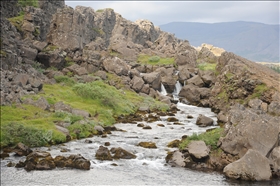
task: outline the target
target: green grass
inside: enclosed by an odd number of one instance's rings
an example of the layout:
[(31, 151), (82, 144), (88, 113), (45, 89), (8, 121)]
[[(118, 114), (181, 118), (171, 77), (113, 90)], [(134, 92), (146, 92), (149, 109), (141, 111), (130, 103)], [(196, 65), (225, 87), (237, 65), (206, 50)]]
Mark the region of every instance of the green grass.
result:
[(200, 141), (200, 140), (204, 141), (207, 146), (209, 145), (211, 146), (211, 150), (215, 150), (219, 147), (217, 147), (217, 143), (220, 137), (222, 136), (223, 132), (223, 128), (217, 128), (212, 130), (211, 130), (207, 132), (199, 134), (194, 133), (190, 136), (183, 140), (179, 146), (180, 149), (182, 149), (186, 148), (191, 141)]
[(72, 138), (83, 138), (95, 134), (94, 125), (97, 124), (105, 126), (111, 125), (115, 123), (115, 117), (122, 115), (126, 115), (136, 112), (140, 106), (148, 106), (152, 109), (166, 111), (169, 107), (165, 104), (157, 101), (150, 97), (144, 97), (140, 96), (134, 92), (130, 91), (119, 90), (101, 81), (96, 81), (84, 84), (72, 82), (69, 77), (65, 76), (56, 79), (64, 83), (60, 84), (44, 84), (43, 91), (36, 95), (29, 95), (24, 98), (31, 98), (37, 101), (40, 97), (44, 97), (50, 105), (52, 105), (60, 101), (71, 106), (72, 108), (84, 110), (90, 113), (92, 117), (84, 124), (79, 123), (83, 118), (80, 116), (76, 116), (69, 113), (59, 112), (53, 112), (45, 111), (37, 107), (30, 105), (21, 105), (20, 107), (12, 106), (1, 106), (1, 147), (10, 146), (14, 145), (19, 142), (22, 142), (30, 146), (40, 146), (59, 143), (66, 141), (66, 136), (57, 130), (54, 124), (59, 121), (70, 123), (68, 129)]
[(38, 0), (19, 0), (18, 3), (20, 5), (23, 7), (29, 6), (38, 7)]
[(71, 77), (67, 76), (55, 76), (54, 79), (55, 79), (57, 83), (62, 83), (68, 86), (72, 86), (76, 83), (75, 82)]
[(46, 145), (52, 143), (58, 143), (65, 142), (66, 138), (64, 134), (56, 130), (54, 123), (54, 121), (61, 120), (56, 117), (51, 113), (40, 109), (40, 108), (30, 105), (22, 105), (21, 107), (9, 106), (1, 106), (1, 138), (0, 145), (1, 147), (10, 146), (17, 144), (18, 142), (22, 142), (32, 147), (37, 146), (41, 146)]
[(158, 56), (151, 56), (143, 54), (140, 54), (137, 59), (137, 62), (141, 64), (150, 65), (172, 65), (176, 64), (174, 62), (174, 58), (161, 58)]
[(216, 67), (217, 64), (213, 63), (199, 63), (198, 66), (199, 69), (203, 71), (210, 70), (211, 71), (215, 71)]
[(251, 96), (251, 99), (258, 98), (260, 98), (264, 93), (265, 92), (269, 90), (269, 88), (265, 85), (267, 84), (259, 84), (261, 85), (257, 85), (254, 90), (254, 92)]
[(58, 46), (53, 45), (49, 45), (45, 47), (42, 51), (43, 52), (48, 52), (46, 53), (51, 52), (59, 48)]
[(0, 56), (6, 57), (7, 55), (7, 53), (5, 51), (1, 50), (0, 51)]
[(19, 16), (10, 18), (7, 19), (9, 20), (11, 24), (15, 26), (17, 30), (21, 32), (22, 31), (22, 27), (21, 29), (23, 23), (24, 17), (24, 12), (21, 12)]

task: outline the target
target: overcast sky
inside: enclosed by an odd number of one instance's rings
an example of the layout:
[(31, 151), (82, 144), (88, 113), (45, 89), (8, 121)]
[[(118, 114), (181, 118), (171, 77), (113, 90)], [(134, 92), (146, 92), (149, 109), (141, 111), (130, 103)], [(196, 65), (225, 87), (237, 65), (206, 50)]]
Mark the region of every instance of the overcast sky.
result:
[(114, 9), (118, 13), (122, 15), (122, 17), (131, 21), (135, 21), (139, 19), (146, 19), (154, 23), (156, 26), (172, 22), (193, 22), (214, 23), (221, 22), (244, 21), (248, 21), (259, 22), (269, 24), (279, 24), (279, 1), (80, 1), (66, 0), (66, 5), (70, 6), (74, 8), (78, 5), (92, 7), (95, 11), (99, 9), (110, 8)]

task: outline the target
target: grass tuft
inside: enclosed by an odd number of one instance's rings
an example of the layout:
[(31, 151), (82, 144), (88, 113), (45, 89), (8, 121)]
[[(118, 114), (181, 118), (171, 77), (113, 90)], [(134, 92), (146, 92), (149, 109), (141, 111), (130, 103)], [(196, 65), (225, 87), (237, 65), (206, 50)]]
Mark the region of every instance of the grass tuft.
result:
[(180, 149), (182, 149), (186, 148), (191, 141), (200, 141), (200, 140), (204, 141), (207, 146), (209, 145), (211, 146), (211, 150), (216, 150), (218, 148), (217, 143), (220, 137), (222, 136), (223, 132), (223, 128), (216, 128), (214, 129), (204, 133), (198, 134), (194, 133), (190, 136), (185, 139), (179, 146)]

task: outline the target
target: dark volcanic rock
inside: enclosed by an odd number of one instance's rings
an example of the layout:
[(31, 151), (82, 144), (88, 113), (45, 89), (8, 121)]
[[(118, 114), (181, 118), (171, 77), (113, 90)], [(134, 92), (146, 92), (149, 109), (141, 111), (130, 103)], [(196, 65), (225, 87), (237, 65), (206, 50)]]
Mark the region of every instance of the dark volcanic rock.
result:
[(112, 161), (113, 159), (109, 150), (107, 147), (100, 146), (96, 153), (95, 157), (100, 160), (108, 160)]

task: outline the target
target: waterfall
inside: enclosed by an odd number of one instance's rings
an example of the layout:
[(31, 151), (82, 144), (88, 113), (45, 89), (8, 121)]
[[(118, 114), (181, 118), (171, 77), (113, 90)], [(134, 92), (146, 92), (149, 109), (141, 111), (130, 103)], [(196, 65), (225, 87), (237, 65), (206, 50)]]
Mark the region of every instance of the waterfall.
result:
[(182, 88), (182, 86), (180, 82), (178, 81), (177, 80), (175, 87), (175, 88), (172, 94), (173, 94), (174, 101), (175, 100), (179, 100), (179, 96), (178, 96)]
[(160, 93), (165, 96), (167, 95), (167, 92), (163, 84), (161, 82), (161, 92)]

